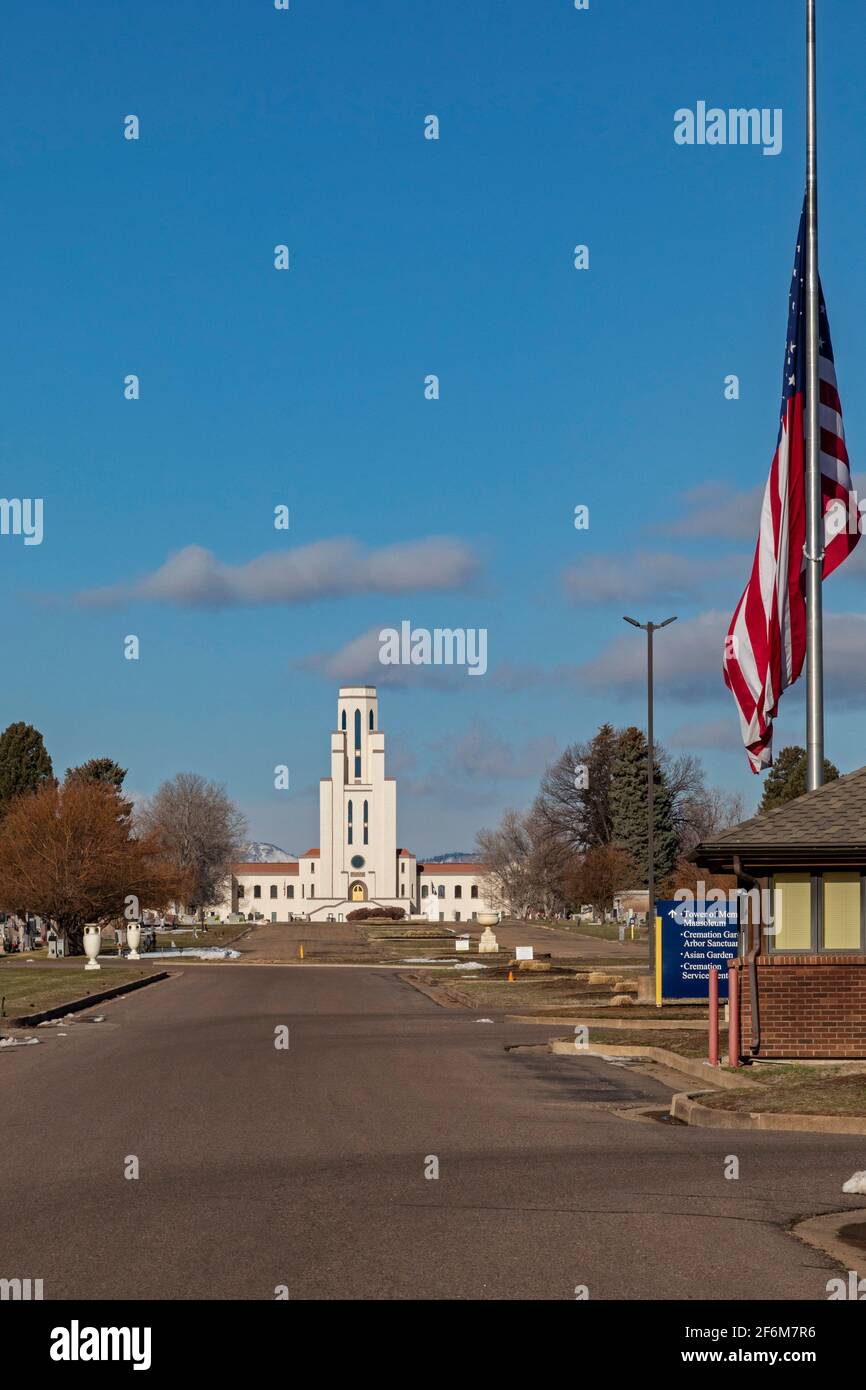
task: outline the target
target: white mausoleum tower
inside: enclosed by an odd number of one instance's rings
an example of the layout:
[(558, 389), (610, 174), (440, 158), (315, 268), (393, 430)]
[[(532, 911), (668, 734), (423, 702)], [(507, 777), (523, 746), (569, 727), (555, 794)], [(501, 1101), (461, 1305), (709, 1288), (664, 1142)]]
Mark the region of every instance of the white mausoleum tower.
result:
[(480, 910), (490, 910), (483, 865), (472, 861), (419, 863), (414, 854), (397, 844), (396, 780), (385, 775), (385, 737), (379, 728), (379, 708), (375, 686), (342, 686), (338, 692), (336, 728), (330, 735), (330, 775), (320, 781), (320, 843), (294, 860), (234, 863), (220, 907), (254, 920), (282, 921), (301, 917), (312, 922), (343, 921), (359, 906), (399, 907), (408, 916), (419, 913), (431, 921), (470, 922)]
[(320, 824), (319, 869), (316, 896), (333, 900), (353, 902), (398, 900), (396, 793), (395, 779), (385, 777), (385, 739), (378, 727), (378, 700), (375, 686), (350, 686), (340, 688), (337, 709), (337, 730), (331, 734), (331, 775), (320, 782)]

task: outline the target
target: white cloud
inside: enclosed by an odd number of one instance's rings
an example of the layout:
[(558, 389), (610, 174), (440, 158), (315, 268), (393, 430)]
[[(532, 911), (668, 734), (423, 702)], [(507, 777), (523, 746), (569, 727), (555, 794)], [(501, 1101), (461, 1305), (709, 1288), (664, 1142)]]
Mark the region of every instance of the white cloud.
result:
[(739, 720), (732, 700), (728, 717), (681, 724), (664, 740), (665, 744), (673, 748), (696, 749), (717, 749), (743, 754)]
[(306, 657), (298, 664), (303, 668), (316, 672), (329, 680), (344, 683), (374, 684), (381, 687), (398, 688), (418, 688), (423, 686), (445, 690), (476, 686), (484, 683), (467, 678), (466, 668), (453, 666), (382, 664), (379, 659), (380, 647), (380, 634), (385, 624), (368, 630), (348, 642), (333, 653), (321, 652)]
[(169, 603), (179, 607), (220, 609), (232, 606), (293, 605), (330, 597), (376, 593), (401, 593), (422, 590), (454, 590), (465, 586), (477, 574), (478, 562), (469, 545), (451, 537), (432, 537), (368, 550), (352, 539), (325, 540), (291, 550), (267, 552), (242, 565), (227, 565), (205, 548), (193, 544), (171, 555), (160, 568), (132, 582), (92, 589), (76, 596), (83, 605), (110, 605), (133, 601)]
[[(712, 610), (691, 619), (681, 620), (658, 633), (654, 639), (654, 679), (657, 696), (689, 700), (714, 695), (724, 688), (721, 670), (724, 638), (730, 622), (731, 613)], [(642, 632), (624, 630), (600, 654), (575, 669), (574, 675), (584, 687), (619, 695), (631, 695), (646, 687), (646, 639)]]
[(531, 738), (522, 744), (509, 745), (506, 741), (492, 736), (482, 724), (473, 724), (463, 736), (442, 746), (452, 771), (473, 778), (492, 779), (539, 777), (558, 752), (558, 745), (552, 736)]
[[(685, 537), (713, 537), (723, 541), (740, 540), (757, 540), (764, 483), (745, 490), (737, 490), (729, 484), (721, 482), (706, 482), (682, 494), (682, 511), (680, 516), (660, 527), (653, 527), (665, 533)], [(772, 456), (767, 456), (767, 474)]]
[[(660, 632), (654, 640), (654, 678), (656, 698), (689, 701), (721, 698), (734, 701), (725, 688), (721, 669), (724, 639), (731, 619), (731, 612), (715, 610), (678, 622)], [(825, 613), (824, 630), (825, 697), (828, 705), (858, 707), (866, 703), (866, 613)], [(646, 689), (646, 642), (642, 633), (622, 633), (597, 656), (580, 666), (566, 669), (561, 675), (583, 688), (628, 697)], [(805, 682), (804, 675), (782, 697), (782, 709), (803, 698)]]
[(670, 602), (693, 599), (721, 580), (739, 580), (741, 590), (748, 578), (751, 562), (748, 556), (734, 554), (698, 555), (627, 550), (615, 555), (590, 555), (563, 573), (564, 591), (574, 603), (581, 605), (604, 603), (630, 603), (644, 599)]

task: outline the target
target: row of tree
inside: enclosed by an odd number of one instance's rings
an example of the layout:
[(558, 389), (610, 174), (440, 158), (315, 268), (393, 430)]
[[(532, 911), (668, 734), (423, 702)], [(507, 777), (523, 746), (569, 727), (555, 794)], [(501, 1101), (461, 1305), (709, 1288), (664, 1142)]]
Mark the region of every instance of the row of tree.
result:
[[(546, 770), (534, 801), (527, 812), (508, 811), (496, 828), (479, 833), (477, 847), (502, 908), (518, 917), (533, 911), (554, 917), (591, 903), (598, 911), (610, 910), (615, 892), (648, 886), (648, 748), (645, 734), (635, 727), (618, 729), (606, 722), (588, 742), (573, 744)], [(675, 757), (658, 744), (654, 751), (654, 868), (660, 896), (684, 887), (694, 887), (700, 875), (685, 857), (696, 845), (746, 818), (742, 796), (707, 786), (700, 761), (689, 753)], [(767, 811), (805, 791), (805, 751), (799, 747), (783, 749), (766, 781), (760, 811)], [(728, 886), (727, 881), (703, 874), (707, 886)], [(824, 773), (828, 782), (840, 774), (827, 762)]]
[(21, 916), (29, 912), (50, 921), (65, 939), (69, 953), (80, 953), (84, 924), (95, 921), (103, 924), (150, 909), (163, 911), (174, 903), (200, 912), (217, 900), (231, 862), (239, 857), (246, 835), (246, 821), (221, 786), (191, 773), (181, 773), (161, 785), (152, 799), (135, 805), (122, 792), (127, 771), (110, 758), (97, 758), (67, 770), (62, 780), (56, 778), (41, 734), (31, 725), (16, 722), (0, 734), (0, 911)]

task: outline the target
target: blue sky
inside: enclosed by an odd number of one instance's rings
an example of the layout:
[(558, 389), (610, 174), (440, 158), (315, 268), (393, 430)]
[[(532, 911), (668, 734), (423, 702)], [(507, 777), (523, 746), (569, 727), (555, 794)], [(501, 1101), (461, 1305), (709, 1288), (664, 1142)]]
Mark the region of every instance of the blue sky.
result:
[[(706, 5), (523, 0), (366, 0), (366, 4), (295, 0), (281, 13), (267, 0), (150, 0), (146, 6), (47, 2), (6, 7), (3, 113), (4, 406), (0, 437), (4, 496), (44, 498), (44, 543), (0, 536), (0, 602), (5, 650), (0, 725), (23, 718), (41, 728), (58, 770), (91, 756), (116, 756), (141, 794), (182, 768), (222, 780), (248, 813), (252, 834), (298, 852), (317, 841), (316, 801), (340, 680), (370, 679), (371, 633), (409, 618), (415, 625), (488, 628), (489, 674), (444, 681), (439, 670), (381, 688), (381, 715), (399, 782), (400, 839), (422, 854), (472, 846), (476, 828), (529, 801), (546, 758), (606, 720), (644, 723), (643, 643), (620, 616), (681, 620), (658, 638), (657, 730), (663, 743), (699, 754), (714, 782), (757, 798), (719, 670), (721, 637), (748, 573), (762, 487), (775, 442), (787, 290), (802, 192), (802, 24), (792, 0)], [(821, 4), (821, 260), (853, 469), (862, 473), (866, 428), (863, 255), (866, 10), (851, 0)], [(860, 690), (866, 635), (866, 546), (826, 585), (828, 753), (845, 770), (866, 762)], [(783, 150), (675, 145), (674, 111), (697, 104), (783, 108)], [(795, 690), (784, 699), (777, 744), (802, 740), (802, 701)], [(271, 554), (292, 552), (280, 601), (259, 581)], [(276, 763), (290, 765), (291, 791), (272, 789)], [(141, 400), (123, 400), (126, 374), (140, 375)], [(289, 245), (291, 270), (272, 268), (276, 243)], [(575, 244), (590, 246), (590, 270), (573, 269)], [(274, 531), (273, 508), (290, 507), (291, 530)], [(123, 659), (125, 635), (140, 637), (140, 660)], [(590, 506), (589, 531), (573, 528), (575, 505)], [(128, 113), (142, 122), (138, 142), (122, 138)], [(440, 400), (424, 400), (427, 374), (440, 376)], [(740, 400), (724, 400), (727, 374), (740, 376)], [(440, 140), (424, 140), (426, 115), (440, 117)]]

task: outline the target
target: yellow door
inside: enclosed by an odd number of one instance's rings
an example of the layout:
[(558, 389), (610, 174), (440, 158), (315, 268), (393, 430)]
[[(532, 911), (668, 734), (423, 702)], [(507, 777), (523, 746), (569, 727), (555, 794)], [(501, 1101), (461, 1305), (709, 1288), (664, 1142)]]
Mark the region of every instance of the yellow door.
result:
[(364, 888), (362, 884), (357, 882), (352, 885), (351, 896), (353, 901), (364, 901)]

